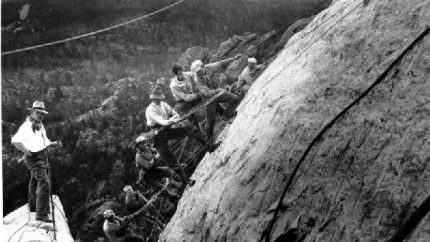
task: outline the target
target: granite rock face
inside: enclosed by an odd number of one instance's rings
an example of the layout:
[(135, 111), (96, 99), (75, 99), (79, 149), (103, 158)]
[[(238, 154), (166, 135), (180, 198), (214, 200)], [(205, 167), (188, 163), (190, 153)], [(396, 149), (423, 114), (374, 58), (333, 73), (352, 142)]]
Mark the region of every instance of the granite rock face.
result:
[[(354, 0), (338, 0), (314, 18), (306, 28), (292, 37), (277, 57), (256, 81), (238, 108), (238, 115), (222, 136), (223, 142), (215, 152), (206, 154), (192, 177), (197, 183), (185, 191), (174, 216), (160, 237), (160, 241), (258, 241), (271, 218), (282, 191), (298, 160), (312, 139), (325, 124), (369, 87), (399, 53), (407, 45), (430, 23), (430, 2), (425, 0), (389, 0), (371, 1), (366, 5)], [(428, 194), (430, 187), (430, 74), (429, 66), (430, 35), (411, 50), (380, 84), (333, 126), (313, 148), (303, 164), (285, 198), (271, 237), (273, 241), (281, 235), (295, 234), (301, 241), (379, 241), (388, 239), (406, 218)], [(430, 223), (428, 215), (410, 237), (409, 241), (430, 241)]]

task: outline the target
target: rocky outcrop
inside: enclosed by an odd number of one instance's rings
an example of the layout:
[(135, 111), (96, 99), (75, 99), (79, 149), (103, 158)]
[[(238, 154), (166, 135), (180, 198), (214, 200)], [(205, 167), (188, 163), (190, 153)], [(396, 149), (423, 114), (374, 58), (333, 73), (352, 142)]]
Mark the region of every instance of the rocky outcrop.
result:
[(203, 61), (208, 61), (208, 57), (209, 49), (198, 46), (194, 46), (194, 47), (189, 48), (180, 56), (178, 61), (177, 62), (178, 64), (183, 66), (186, 71), (190, 70), (191, 63), (195, 60), (199, 59)]
[[(2, 241), (18, 242), (19, 241), (35, 241), (48, 242), (54, 240), (54, 227), (53, 223), (45, 223), (35, 220), (35, 213), (30, 213), (28, 210), (28, 204), (26, 204), (5, 216), (3, 219), (2, 234)], [(56, 241), (72, 242), (74, 241), (71, 235), (64, 212), (63, 208), (58, 196), (54, 195), (53, 197), (55, 221), (55, 233)]]
[[(430, 22), (430, 3), (425, 0), (390, 0), (370, 1), (368, 5), (352, 0), (337, 0), (331, 7), (317, 15), (305, 29), (293, 36), (275, 60), (256, 81), (239, 107), (237, 117), (222, 136), (223, 142), (215, 152), (206, 155), (197, 168), (192, 178), (197, 180), (196, 184), (185, 191), (174, 216), (160, 237), (160, 241), (258, 241), (272, 218), (274, 210), (283, 189), (304, 150), (322, 126), (360, 95), (384, 70), (406, 45), (414, 39)], [(357, 105), (335, 124), (311, 150), (288, 191), (272, 232), (272, 241), (281, 236), (285, 239), (297, 239), (301, 241), (379, 241), (388, 239), (406, 218), (428, 194), (430, 187), (429, 144), (430, 128), (430, 84), (428, 62), (430, 54), (430, 37), (428, 36), (407, 54), (382, 83), (377, 86)], [(409, 239), (413, 241), (430, 241), (428, 217), (425, 223), (421, 223)]]

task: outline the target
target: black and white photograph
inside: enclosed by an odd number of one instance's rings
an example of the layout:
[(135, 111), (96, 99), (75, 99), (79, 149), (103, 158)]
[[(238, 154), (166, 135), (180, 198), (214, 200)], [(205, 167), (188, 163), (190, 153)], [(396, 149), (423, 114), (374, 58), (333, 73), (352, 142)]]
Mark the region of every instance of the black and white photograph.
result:
[(430, 0), (1, 0), (1, 64), (2, 206), (0, 241), (11, 242), (341, 242), (429, 242), (430, 236)]

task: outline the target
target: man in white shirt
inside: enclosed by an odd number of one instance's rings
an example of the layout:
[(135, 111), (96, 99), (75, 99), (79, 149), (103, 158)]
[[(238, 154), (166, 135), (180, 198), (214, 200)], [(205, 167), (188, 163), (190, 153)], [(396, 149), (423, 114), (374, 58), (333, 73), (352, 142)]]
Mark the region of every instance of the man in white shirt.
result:
[(150, 96), (152, 103), (146, 108), (146, 115), (147, 125), (152, 128), (158, 130), (163, 127), (165, 127), (154, 136), (154, 146), (160, 154), (163, 161), (167, 162), (170, 167), (179, 173), (184, 181), (192, 185), (194, 181), (187, 178), (179, 163), (177, 161), (174, 155), (168, 146), (168, 140), (187, 136), (194, 139), (206, 147), (210, 152), (217, 148), (218, 144), (208, 144), (199, 130), (187, 120), (182, 122), (177, 122), (180, 116), (170, 105), (162, 101), (165, 97), (160, 86), (155, 87)]
[[(194, 81), (194, 77), (195, 73), (191, 72), (183, 72), (183, 67), (177, 64), (173, 64), (172, 71), (175, 77), (171, 79), (170, 88), (173, 97), (176, 102), (174, 109), (182, 115), (184, 115), (192, 109), (204, 101), (203, 94), (198, 90)], [(211, 115), (213, 114), (207, 111), (211, 110), (206, 107), (207, 106), (203, 106), (193, 115), (199, 123), (203, 122), (207, 116)]]
[(258, 69), (262, 67), (262, 65), (257, 65), (257, 60), (254, 58), (248, 58), (248, 64), (243, 70), (241, 74), (239, 75), (238, 80), (235, 85), (235, 89), (243, 96), (249, 89), (255, 80), (255, 76)]
[[(237, 55), (234, 57), (230, 58), (220, 61), (207, 64), (203, 64), (202, 60), (197, 60), (192, 63), (190, 68), (191, 72), (195, 73), (194, 78), (197, 90), (201, 92), (204, 97), (209, 98), (215, 95), (220, 92), (224, 91), (224, 89), (219, 87), (219, 80), (215, 80), (212, 73), (219, 72), (223, 69), (229, 64), (233, 61), (241, 58), (241, 55)], [(240, 101), (240, 98), (236, 95), (227, 90), (223, 94), (212, 103), (207, 106), (207, 112), (205, 134), (209, 141), (213, 136), (214, 127), (215, 123), (215, 119), (217, 111), (217, 106), (221, 103), (228, 103), (232, 108), (236, 108)]]
[(46, 222), (53, 222), (49, 217), (50, 210), (49, 205), (50, 186), (47, 171), (47, 147), (52, 146), (61, 147), (61, 142), (58, 141), (52, 142), (47, 138), (45, 129), (42, 123), (44, 116), (49, 113), (46, 110), (43, 102), (34, 101), (32, 108), (28, 108), (31, 112), (24, 123), (20, 127), (17, 133), (12, 138), (12, 144), (24, 153), (24, 162), (31, 172), (31, 176), (29, 184), (29, 193), (28, 198), (29, 202), (30, 212), (36, 212), (36, 220)]

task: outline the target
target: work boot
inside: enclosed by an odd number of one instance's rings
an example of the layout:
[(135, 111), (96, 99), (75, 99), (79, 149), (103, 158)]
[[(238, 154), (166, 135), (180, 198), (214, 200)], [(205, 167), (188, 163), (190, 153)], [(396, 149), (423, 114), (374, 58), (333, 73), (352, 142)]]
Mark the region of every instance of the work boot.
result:
[(50, 219), (48, 215), (43, 215), (45, 216), (36, 216), (36, 219), (34, 220), (43, 222), (48, 223), (52, 223), (53, 221), (54, 220)]
[(206, 148), (210, 153), (217, 149), (221, 143), (222, 142), (218, 142), (214, 143), (208, 143), (206, 146)]
[(196, 183), (196, 181), (192, 179), (189, 179), (188, 181), (188, 185), (191, 187), (192, 186)]

